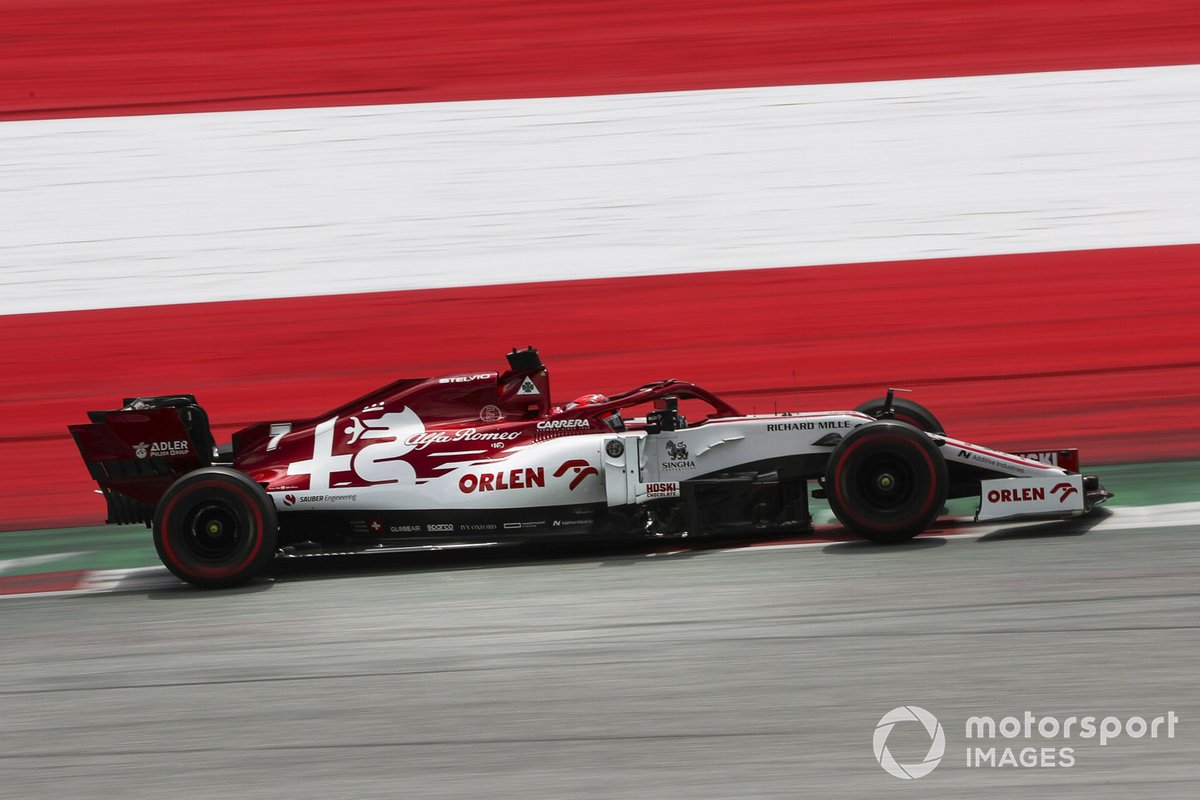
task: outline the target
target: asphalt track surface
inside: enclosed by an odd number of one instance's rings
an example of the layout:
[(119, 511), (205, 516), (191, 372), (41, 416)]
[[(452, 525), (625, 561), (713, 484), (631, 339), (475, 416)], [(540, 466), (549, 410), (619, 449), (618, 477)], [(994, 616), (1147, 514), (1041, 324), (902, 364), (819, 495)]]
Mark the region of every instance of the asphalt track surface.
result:
[[(1199, 776), (1200, 689), (1195, 682), (1200, 526), (1100, 532), (1084, 522), (1007, 528), (978, 537), (929, 538), (889, 549), (861, 543), (654, 555), (614, 551), (572, 555), (444, 555), (298, 564), (242, 591), (203, 592), (184, 587), (94, 596), (14, 599), (1, 608), (0, 795), (13, 798), (64, 797), (685, 797), (914, 796), (1193, 797)], [(963, 725), (971, 714), (1018, 715), (1180, 716), (1175, 738), (1094, 740), (1000, 740), (1002, 746), (1075, 746), (1074, 768), (967, 768)], [(872, 755), (872, 732), (885, 711), (909, 703), (937, 714), (947, 733), (946, 757), (933, 773), (914, 782), (885, 775)], [(900, 761), (919, 761), (929, 744), (901, 726), (887, 742)]]

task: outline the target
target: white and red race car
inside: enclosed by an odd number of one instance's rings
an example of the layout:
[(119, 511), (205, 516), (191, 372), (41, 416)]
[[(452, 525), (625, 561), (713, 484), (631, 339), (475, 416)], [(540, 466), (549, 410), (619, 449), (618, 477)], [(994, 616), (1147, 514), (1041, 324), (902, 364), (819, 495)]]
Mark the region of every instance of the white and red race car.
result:
[(825, 498), (846, 528), (877, 543), (903, 542), (928, 528), (950, 497), (979, 497), (978, 519), (1080, 516), (1111, 496), (1093, 476), (1080, 475), (1076, 450), (1006, 453), (951, 438), (929, 410), (889, 394), (854, 410), (746, 415), (694, 383), (663, 379), (611, 397), (593, 395), (562, 407), (551, 405), (548, 372), (535, 349), (511, 351), (505, 372), (481, 371), (398, 381), (312, 419), (264, 422), (237, 432), (230, 446), (216, 448), (205, 413), (191, 395), (127, 398), (120, 410), (89, 412), (91, 422), (69, 428), (108, 505), (108, 523), (150, 525), (162, 563), (183, 580), (202, 586), (228, 586), (248, 580), (279, 555), (395, 551), (583, 537), (686, 537), (793, 534), (811, 529), (808, 494)]

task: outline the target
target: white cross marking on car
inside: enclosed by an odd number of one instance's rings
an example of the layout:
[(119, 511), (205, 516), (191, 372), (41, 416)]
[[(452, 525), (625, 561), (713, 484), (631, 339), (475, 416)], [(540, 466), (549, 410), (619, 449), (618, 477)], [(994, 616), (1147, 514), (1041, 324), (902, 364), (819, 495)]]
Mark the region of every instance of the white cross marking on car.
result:
[(352, 455), (333, 456), (334, 430), (338, 418), (334, 417), (317, 425), (314, 434), (314, 453), (312, 459), (289, 463), (287, 475), (310, 475), (309, 491), (321, 491), (330, 489), (330, 477), (332, 473), (350, 471)]

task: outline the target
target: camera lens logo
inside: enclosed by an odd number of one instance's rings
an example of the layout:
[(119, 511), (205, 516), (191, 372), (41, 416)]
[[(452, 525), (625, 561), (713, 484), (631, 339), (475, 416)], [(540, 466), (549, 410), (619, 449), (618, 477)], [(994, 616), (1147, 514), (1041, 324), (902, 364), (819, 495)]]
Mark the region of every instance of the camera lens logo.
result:
[[(916, 706), (903, 706), (892, 709), (881, 718), (874, 732), (873, 747), (876, 760), (885, 771), (897, 778), (908, 780), (920, 778), (931, 772), (938, 765), (944, 754), (945, 748), (945, 734), (937, 718), (927, 710)], [(922, 761), (909, 764), (902, 764), (896, 761), (887, 747), (887, 740), (895, 725), (902, 722), (918, 722), (924, 727), (931, 740), (931, 744), (927, 753)]]

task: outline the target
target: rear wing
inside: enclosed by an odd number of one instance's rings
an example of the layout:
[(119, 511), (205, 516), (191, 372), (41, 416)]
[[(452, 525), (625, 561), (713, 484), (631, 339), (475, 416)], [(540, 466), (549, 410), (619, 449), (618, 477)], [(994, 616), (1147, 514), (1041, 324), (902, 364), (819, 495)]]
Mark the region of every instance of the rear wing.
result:
[(107, 522), (118, 524), (151, 523), (158, 501), (175, 480), (186, 473), (213, 463), (216, 451), (207, 415), (192, 395), (170, 395), (156, 397), (124, 398), (120, 410), (87, 412), (91, 423), (67, 426), (92, 477), (97, 483), (107, 503)]

